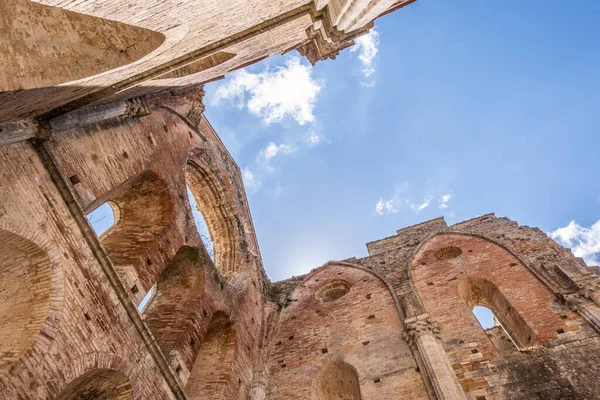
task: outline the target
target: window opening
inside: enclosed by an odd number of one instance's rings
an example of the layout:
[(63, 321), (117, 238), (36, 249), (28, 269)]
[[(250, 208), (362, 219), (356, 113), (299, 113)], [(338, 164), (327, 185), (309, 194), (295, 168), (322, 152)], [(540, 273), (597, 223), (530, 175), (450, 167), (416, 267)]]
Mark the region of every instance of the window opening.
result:
[(477, 305), (473, 307), (472, 311), (480, 325), (487, 335), (492, 341), (497, 348), (498, 346), (497, 340), (502, 340), (508, 344), (512, 344), (518, 350), (518, 346), (508, 332), (495, 316), (492, 310), (484, 306)]
[(204, 246), (210, 257), (214, 263), (214, 243), (208, 229), (208, 226), (204, 217), (198, 206), (197, 202), (192, 192), (188, 186), (186, 186), (187, 195), (192, 211), (193, 220)]
[(87, 218), (91, 225), (94, 231), (98, 237), (105, 233), (109, 229), (114, 226), (116, 222), (115, 213), (112, 206), (107, 202), (105, 202), (97, 208), (88, 214), (87, 213)]
[(155, 292), (156, 286), (157, 285), (153, 285), (150, 289), (139, 304), (137, 308), (138, 312), (143, 312), (147, 307)]

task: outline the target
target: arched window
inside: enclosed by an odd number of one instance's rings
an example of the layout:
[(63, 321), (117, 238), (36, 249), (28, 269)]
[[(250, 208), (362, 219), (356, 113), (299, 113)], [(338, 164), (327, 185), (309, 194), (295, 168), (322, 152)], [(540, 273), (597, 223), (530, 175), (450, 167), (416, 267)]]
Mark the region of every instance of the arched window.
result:
[(87, 214), (87, 218), (95, 232), (98, 237), (100, 237), (105, 233), (113, 226), (118, 222), (118, 217), (119, 213), (118, 208), (114, 203), (110, 202), (105, 202), (91, 212)]
[(192, 210), (192, 214), (195, 226), (207, 252), (214, 263), (214, 244), (205, 219), (203, 215), (189, 186), (186, 186), (187, 197), (190, 204)]
[[(472, 311), (482, 327), (485, 331), (493, 336), (502, 336), (504, 333), (517, 348), (523, 348), (531, 346), (535, 341), (535, 334), (518, 312), (511, 305), (506, 298), (492, 282), (481, 278), (476, 278), (462, 277), (458, 286), (459, 295)], [(495, 326), (497, 334), (493, 332)]]
[(185, 389), (188, 398), (193, 400), (200, 399), (214, 399), (223, 400), (231, 398), (227, 393), (232, 370), (233, 358), (236, 345), (236, 337), (235, 330), (228, 316), (223, 312), (219, 311), (214, 314), (200, 347), (200, 351), (195, 362)]
[(337, 361), (328, 363), (324, 366), (316, 378), (315, 389), (316, 400), (360, 400), (361, 396), (358, 375), (355, 369), (350, 365), (344, 362)]
[(34, 243), (20, 236), (0, 230), (0, 372), (6, 370), (28, 350), (38, 335), (46, 319), (50, 306), (51, 278), (51, 266), (48, 254)]
[(97, 369), (86, 373), (69, 383), (56, 398), (56, 400), (89, 400), (93, 399), (98, 400), (133, 400), (133, 394), (131, 385), (129, 379), (123, 374), (117, 371), (106, 369)]
[(494, 314), (488, 307), (478, 305), (473, 307), (472, 311), (475, 317), (498, 352), (502, 355), (507, 356), (519, 350), (519, 348), (510, 335)]
[[(194, 163), (189, 162), (186, 169), (186, 183), (189, 190), (191, 208), (200, 211), (194, 217), (195, 222), (199, 223), (198, 232), (208, 251), (214, 253), (214, 264), (225, 279), (232, 279), (240, 267), (239, 256), (239, 245), (242, 240), (240, 230), (241, 224), (238, 218), (235, 196), (225, 184), (220, 177), (209, 172)], [(193, 207), (191, 199), (194, 200)], [(205, 230), (202, 225), (206, 226)]]

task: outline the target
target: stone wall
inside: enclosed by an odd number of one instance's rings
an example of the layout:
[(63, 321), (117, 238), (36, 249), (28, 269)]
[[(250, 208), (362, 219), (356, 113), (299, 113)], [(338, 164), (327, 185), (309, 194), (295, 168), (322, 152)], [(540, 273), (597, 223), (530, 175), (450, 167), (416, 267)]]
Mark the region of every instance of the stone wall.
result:
[[(349, 258), (342, 264), (363, 268), (380, 276), (392, 287), (398, 301), (404, 337), (411, 347), (416, 362), (426, 367), (419, 368), (430, 398), (510, 399), (531, 398), (600, 398), (594, 376), (600, 360), (597, 290), (597, 274), (568, 250), (558, 245), (539, 229), (520, 226), (513, 221), (490, 214), (448, 227), (442, 218), (398, 230), (396, 235), (367, 244), (370, 256), (359, 259)], [(273, 298), (286, 309), (296, 307), (295, 296), (312, 276), (331, 267), (327, 265), (314, 271), (307, 277), (299, 277), (276, 283)], [(490, 308), (502, 325), (485, 332), (471, 310), (476, 304)], [(382, 355), (370, 354), (355, 361), (359, 366), (369, 362), (369, 357), (380, 360)], [(295, 326), (308, 327), (319, 323), (319, 317), (313, 315), (310, 321)], [(318, 374), (313, 372), (312, 381), (318, 382)], [(363, 398), (381, 398), (377, 396), (363, 394)], [(358, 378), (362, 382), (366, 377), (359, 373)]]

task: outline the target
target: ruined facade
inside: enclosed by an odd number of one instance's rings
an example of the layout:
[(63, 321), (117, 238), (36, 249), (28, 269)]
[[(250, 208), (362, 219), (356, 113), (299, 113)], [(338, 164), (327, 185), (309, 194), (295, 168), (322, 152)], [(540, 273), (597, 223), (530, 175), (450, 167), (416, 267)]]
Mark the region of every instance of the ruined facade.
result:
[[(124, 2), (112, 0), (6, 0), (0, 6), (0, 99), (0, 399), (61, 399), (65, 400), (212, 399), (586, 399), (600, 398), (600, 279), (597, 268), (590, 268), (540, 231), (490, 214), (448, 227), (442, 218), (399, 230), (394, 236), (367, 244), (369, 257), (328, 263), (307, 275), (272, 284), (265, 275), (239, 169), (205, 117), (202, 84), (271, 55), (297, 50), (313, 62), (332, 57), (371, 27), (374, 19), (412, 2), (395, 0), (167, 1)], [(104, 205), (111, 206), (116, 224), (98, 236), (85, 216)], [(208, 252), (194, 224), (187, 187), (203, 215), (215, 246)], [(474, 306), (488, 306), (499, 323), (484, 331), (471, 312)]]

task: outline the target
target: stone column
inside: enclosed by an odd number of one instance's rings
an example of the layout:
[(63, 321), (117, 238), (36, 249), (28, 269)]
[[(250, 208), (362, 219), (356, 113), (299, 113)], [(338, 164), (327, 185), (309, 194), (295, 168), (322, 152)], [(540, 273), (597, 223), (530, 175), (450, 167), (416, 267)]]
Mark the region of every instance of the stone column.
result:
[(255, 372), (253, 379), (251, 391), (250, 396), (250, 400), (266, 400), (266, 392), (268, 381), (268, 376), (265, 369)]
[(459, 382), (443, 347), (440, 341), (439, 330), (428, 314), (423, 314), (405, 320), (406, 331), (403, 333), (405, 341), (421, 356), (436, 395), (439, 400), (462, 400), (467, 398)]

